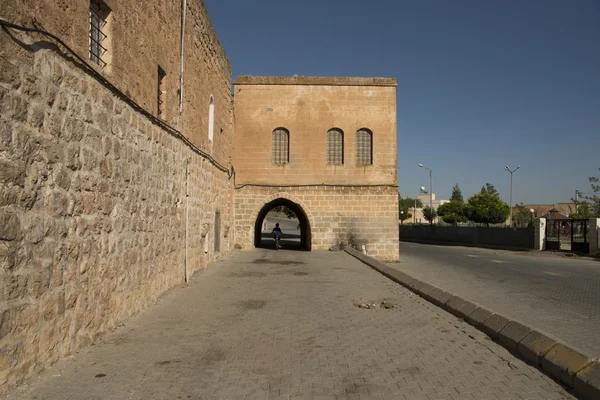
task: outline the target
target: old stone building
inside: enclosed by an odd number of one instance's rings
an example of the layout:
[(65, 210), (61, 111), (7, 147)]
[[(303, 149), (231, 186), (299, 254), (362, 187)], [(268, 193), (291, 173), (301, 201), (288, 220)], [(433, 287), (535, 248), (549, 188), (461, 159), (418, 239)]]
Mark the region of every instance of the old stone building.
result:
[(398, 211), (396, 163), (396, 83), (395, 79), (377, 78), (269, 77), (251, 77), (243, 76), (234, 81), (236, 142), (234, 161), (236, 172), (235, 210), (236, 242), (246, 249), (259, 244), (262, 219), (270, 209), (278, 205), (285, 205), (294, 211), (300, 220), (302, 246), (307, 249), (326, 250), (335, 244), (352, 244), (360, 248), (364, 245), (367, 252), (380, 259), (394, 260), (398, 259)]
[(156, 300), (158, 296), (237, 248), (252, 249), (260, 221), (273, 205), (288, 204), (301, 217), (303, 245), (308, 249), (323, 250), (337, 243), (363, 245), (370, 254), (382, 259), (398, 259), (397, 225), (395, 81), (391, 79), (327, 78), (239, 78), (235, 85), (236, 120), (234, 125), (231, 68), (201, 0), (174, 2), (141, 2), (129, 0), (74, 0), (68, 1), (10, 0), (0, 2), (0, 257), (0, 393), (59, 359), (92, 342), (97, 335), (115, 328)]

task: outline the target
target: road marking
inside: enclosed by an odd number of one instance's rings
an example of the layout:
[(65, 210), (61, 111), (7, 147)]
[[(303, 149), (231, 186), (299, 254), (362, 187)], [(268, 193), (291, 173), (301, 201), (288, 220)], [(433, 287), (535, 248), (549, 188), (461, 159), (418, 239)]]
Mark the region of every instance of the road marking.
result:
[(562, 276), (561, 274), (549, 271), (543, 271), (543, 273), (553, 276)]
[(492, 262), (500, 264), (508, 263), (508, 261), (496, 260), (489, 260)]
[(467, 255), (467, 257), (476, 258), (480, 257), (477, 255)]

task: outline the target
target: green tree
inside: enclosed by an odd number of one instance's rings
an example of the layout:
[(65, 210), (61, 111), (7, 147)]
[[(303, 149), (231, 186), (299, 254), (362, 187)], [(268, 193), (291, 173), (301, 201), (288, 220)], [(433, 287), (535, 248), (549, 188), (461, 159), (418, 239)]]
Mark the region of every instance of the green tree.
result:
[(453, 188), (451, 198), (450, 196), (450, 201), (453, 202), (464, 204), (464, 200), (462, 194), (462, 193), (457, 183)]
[(464, 204), (457, 201), (453, 201), (440, 205), (437, 209), (437, 214), (441, 217), (443, 221), (450, 224), (457, 225), (462, 222), (468, 221), (464, 214)]
[(521, 204), (515, 206), (516, 210), (513, 210), (513, 216), (512, 220), (515, 227), (520, 228), (525, 227), (529, 227), (533, 226), (533, 216), (530, 210), (521, 203)]
[(594, 212), (590, 209), (590, 204), (585, 201), (577, 203), (577, 212), (570, 214), (570, 218), (577, 219), (588, 219), (593, 218), (596, 216)]
[(492, 185), (486, 184), (489, 187), (484, 187), (481, 193), (477, 194), (470, 198), (465, 206), (465, 214), (468, 219), (476, 223), (481, 223), (487, 225), (505, 222), (509, 214), (510, 210), (509, 206), (500, 199)]
[(486, 183), (485, 186), (483, 186), (480, 192), (480, 194), (485, 194), (499, 198), (499, 194), (497, 190), (495, 189), (494, 185), (490, 184), (491, 183)]
[[(578, 212), (570, 215), (574, 218), (589, 218), (600, 217), (600, 177), (589, 177), (588, 179), (592, 188), (593, 194), (586, 195), (582, 195), (583, 201), (579, 201), (575, 199), (570, 199), (575, 202), (578, 210)], [(581, 206), (587, 207), (582, 214)]]
[(428, 221), (431, 225), (437, 216), (437, 213), (435, 209), (430, 208), (429, 206), (425, 206), (423, 209), (423, 213), (424, 219)]

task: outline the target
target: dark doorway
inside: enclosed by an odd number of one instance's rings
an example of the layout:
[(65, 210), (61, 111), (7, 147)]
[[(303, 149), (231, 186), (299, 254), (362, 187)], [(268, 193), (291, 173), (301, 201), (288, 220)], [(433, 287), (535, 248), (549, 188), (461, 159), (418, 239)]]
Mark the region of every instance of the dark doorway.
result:
[(310, 224), (306, 215), (301, 207), (297, 204), (287, 199), (280, 198), (266, 204), (260, 211), (255, 222), (255, 233), (254, 241), (255, 247), (270, 248), (275, 248), (275, 243), (271, 234), (272, 226), (277, 220), (271, 221), (267, 221), (267, 227), (264, 226), (265, 218), (270, 211), (278, 207), (282, 206), (290, 210), (297, 217), (297, 224), (293, 218), (286, 222), (286, 218), (282, 218), (280, 222), (283, 233), (281, 243), (283, 250), (300, 250), (311, 251), (311, 239)]

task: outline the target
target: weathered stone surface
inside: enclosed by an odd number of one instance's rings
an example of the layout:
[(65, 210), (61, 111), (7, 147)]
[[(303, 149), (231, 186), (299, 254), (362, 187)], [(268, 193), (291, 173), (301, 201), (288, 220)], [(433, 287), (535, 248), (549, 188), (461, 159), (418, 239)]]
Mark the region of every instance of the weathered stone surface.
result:
[(516, 352), (518, 344), (522, 340), (531, 332), (530, 328), (519, 323), (514, 321), (510, 321), (498, 334), (498, 342), (508, 349), (512, 352)]
[(466, 320), (468, 323), (477, 327), (481, 327), (484, 321), (491, 317), (493, 313), (490, 311), (481, 307), (477, 307), (471, 314), (466, 317)]
[(4, 240), (9, 241), (16, 240), (20, 239), (22, 235), (20, 218), (17, 214), (0, 210), (0, 240)]
[(500, 315), (496, 314), (492, 314), (489, 318), (482, 322), (480, 329), (494, 340), (498, 339), (498, 335), (501, 330), (509, 323), (508, 319)]
[(459, 318), (467, 319), (467, 317), (477, 309), (477, 305), (468, 301), (464, 301), (460, 306), (458, 306), (454, 314)]
[(590, 399), (600, 399), (600, 363), (596, 361), (590, 364), (579, 372), (577, 374), (574, 379), (574, 387), (576, 392)]
[(552, 376), (570, 387), (573, 387), (575, 375), (592, 361), (586, 356), (559, 343), (544, 354), (541, 360), (542, 369)]
[(552, 348), (557, 345), (557, 342), (541, 333), (536, 331), (531, 331), (525, 338), (520, 341), (517, 347), (517, 353), (526, 361), (533, 365), (540, 366), (541, 357), (545, 354)]

